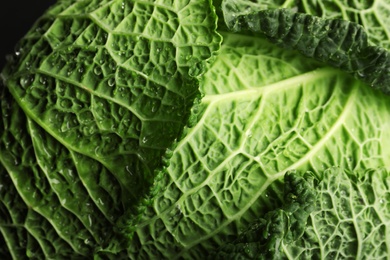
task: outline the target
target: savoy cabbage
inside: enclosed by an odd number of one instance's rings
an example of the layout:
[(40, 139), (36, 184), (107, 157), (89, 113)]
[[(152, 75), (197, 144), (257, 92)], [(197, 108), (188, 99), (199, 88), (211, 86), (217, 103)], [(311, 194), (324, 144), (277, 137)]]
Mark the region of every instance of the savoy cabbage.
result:
[[(390, 4), (388, 0), (364, 1), (320, 0), (285, 1), (249, 0), (196, 1), (174, 0), (141, 1), (133, 0), (59, 0), (38, 19), (18, 44), (18, 48), (1, 72), (0, 95), (0, 259), (73, 259), (183, 259), (222, 258), (307, 259), (388, 258), (390, 247), (389, 236), (390, 164), (390, 96), (386, 95), (389, 84)], [(271, 28), (262, 27), (267, 16), (285, 19)], [(293, 28), (304, 28), (297, 34), (292, 33), (299, 44), (289, 44), (286, 33), (295, 32)], [(306, 42), (315, 43), (314, 48), (323, 56), (317, 56), (305, 49)], [(344, 38), (338, 38), (331, 32), (335, 24), (346, 25), (337, 28)], [(336, 45), (320, 45), (320, 40)]]
[(388, 259), (388, 237), (389, 223), (383, 220), (389, 217), (389, 189), (390, 175), (385, 170), (352, 172), (333, 167), (324, 171), (319, 183), (314, 180), (310, 171), (302, 176), (292, 173), (286, 173), (285, 178), (284, 203), (281, 208), (274, 209), (255, 221), (236, 239), (223, 245), (210, 255), (211, 259), (236, 259), (240, 257), (244, 259)]

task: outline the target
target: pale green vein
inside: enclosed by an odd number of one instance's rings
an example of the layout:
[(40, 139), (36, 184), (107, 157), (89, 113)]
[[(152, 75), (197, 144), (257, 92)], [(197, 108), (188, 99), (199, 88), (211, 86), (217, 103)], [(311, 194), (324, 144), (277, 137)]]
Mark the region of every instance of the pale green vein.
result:
[[(247, 89), (251, 89), (252, 87), (247, 80), (242, 77), (246, 74), (242, 72), (243, 68), (245, 69), (248, 65), (243, 65), (239, 64), (238, 66), (235, 66), (232, 62), (233, 59), (229, 59), (223, 55), (222, 54), (219, 58), (220, 61), (224, 63), (224, 65), (229, 68), (229, 72), (235, 73), (234, 74), (235, 78), (237, 78), (242, 84), (239, 86), (244, 87)], [(245, 54), (240, 57), (240, 63), (245, 63), (244, 61), (250, 58), (254, 58), (259, 61), (269, 60), (273, 60), (278, 61), (281, 67), (288, 67), (292, 70), (293, 70), (295, 74), (298, 74), (299, 72), (294, 66), (284, 60), (263, 54)], [(266, 78), (266, 75), (264, 75), (262, 70), (259, 70), (258, 73), (262, 74), (260, 78)], [(218, 65), (218, 67), (224, 67), (224, 66)], [(258, 87), (259, 89), (259, 86), (255, 86)]]
[[(40, 247), (42, 251), (46, 258), (50, 258), (50, 254), (49, 253), (47, 245), (46, 247), (45, 244), (44, 242), (47, 240), (42, 241), (42, 239), (38, 239), (41, 237), (38, 230), (35, 230), (31, 228), (27, 225), (24, 226), (24, 227), (29, 234), (36, 240)], [(31, 212), (29, 209), (28, 214), (31, 214)], [(49, 243), (53, 241), (48, 241)], [(29, 216), (26, 217), (29, 218)]]
[(355, 86), (352, 90), (350, 94), (342, 112), (332, 126), (327, 132), (316, 144), (311, 147), (310, 151), (303, 156), (297, 161), (293, 164), (284, 170), (284, 172), (287, 171), (298, 168), (305, 162), (310, 160), (314, 155), (316, 153), (322, 148), (325, 144), (334, 134), (345, 122), (349, 115), (355, 100), (356, 100), (357, 96), (358, 88), (360, 86)]
[[(385, 16), (381, 13), (383, 12), (378, 11), (374, 13), (377, 18), (378, 18), (377, 21), (380, 24), (381, 28), (385, 28), (384, 29), (388, 28), (386, 24), (383, 23), (386, 21)], [(390, 39), (390, 31), (388, 30), (383, 30), (386, 35), (388, 40)], [(380, 9), (379, 9), (377, 10), (382, 10)], [(388, 14), (387, 12), (386, 14)]]
[(61, 195), (56, 188), (54, 188), (55, 183), (53, 183), (53, 178), (51, 177), (49, 172), (47, 168), (38, 155), (37, 149), (41, 147), (47, 154), (48, 155), (52, 155), (47, 152), (46, 152), (45, 145), (42, 145), (39, 143), (41, 140), (36, 132), (36, 131), (33, 126), (33, 123), (31, 119), (27, 118), (27, 123), (28, 131), (30, 134), (37, 163), (50, 186), (52, 191), (54, 196), (54, 193), (56, 197), (59, 202), (60, 202), (61, 206), (74, 216), (74, 217), (78, 219), (89, 232), (93, 237), (94, 233), (92, 229), (86, 225), (85, 221), (82, 219), (80, 214), (69, 208), (67, 204), (63, 202), (62, 198), (61, 200)]
[[(268, 179), (266, 183), (260, 188), (259, 188), (257, 192), (253, 194), (253, 198), (250, 203), (249, 203), (243, 208), (234, 215), (230, 217), (225, 216), (229, 219), (227, 221), (223, 223), (217, 228), (210, 232), (205, 236), (196, 240), (194, 240), (189, 244), (185, 246), (185, 250), (189, 250), (189, 249), (203, 241), (204, 241), (216, 235), (228, 225), (235, 220), (240, 218), (252, 205), (255, 200), (257, 200), (260, 195), (263, 194), (266, 189), (274, 180), (275, 179)], [(284, 175), (284, 171), (283, 173), (278, 173), (281, 175), (276, 177), (280, 177)], [(184, 250), (181, 252), (184, 253)], [(180, 253), (179, 256), (180, 258)]]
[[(72, 249), (76, 252), (80, 253), (80, 252), (76, 246), (72, 243), (72, 241), (61, 232), (56, 225), (57, 223), (51, 219), (50, 218), (46, 218), (50, 224), (55, 230), (59, 237), (63, 239), (68, 244), (69, 244)], [(13, 183), (16, 190), (23, 200), (25, 202), (29, 200), (30, 199), (26, 197), (16, 184), (18, 183), (18, 180), (11, 173), (10, 177)], [(44, 217), (45, 217), (43, 210), (39, 208), (41, 207), (32, 207), (26, 203), (26, 205), (34, 210), (39, 214)], [(0, 162), (4, 165), (4, 167), (8, 172), (12, 172), (12, 170), (8, 167), (6, 165), (2, 160), (1, 156), (0, 158)]]
[[(354, 203), (356, 203), (353, 198), (354, 193), (355, 193), (354, 184), (353, 186), (351, 179), (349, 182), (348, 180), (349, 196), (348, 201), (351, 211), (351, 220), (356, 231), (356, 235), (357, 241), (363, 241), (361, 232), (359, 232), (359, 227), (358, 218), (355, 211)], [(361, 249), (362, 243), (358, 243), (356, 258), (357, 259), (362, 259), (362, 247)], [(356, 187), (358, 191), (356, 192), (359, 192), (359, 185), (356, 185), (355, 188)], [(361, 194), (365, 194), (363, 191)], [(336, 209), (337, 215), (338, 213)]]
[[(276, 91), (281, 88), (285, 89), (287, 84), (288, 87), (295, 86), (303, 81), (307, 82), (309, 80), (316, 80), (336, 71), (334, 69), (325, 68), (314, 71), (279, 82), (275, 84), (272, 84), (263, 88), (239, 91), (232, 93), (217, 95), (207, 95), (202, 101), (210, 104), (206, 109), (202, 117), (198, 123), (182, 141), (176, 149), (177, 150), (192, 137), (203, 124), (207, 117), (207, 115), (213, 111), (213, 108), (217, 102), (229, 100), (236, 100), (237, 96), (252, 97), (270, 91)], [(284, 170), (270, 177), (268, 180), (259, 190), (254, 197), (251, 203), (235, 215), (230, 221), (225, 223), (205, 237), (199, 239), (186, 246), (187, 249), (214, 235), (236, 218), (242, 215), (275, 179), (277, 179), (284, 175)], [(183, 194), (176, 204), (180, 204), (183, 199), (197, 190), (194, 189)], [(311, 155), (307, 155), (289, 168), (292, 168), (309, 159)], [(224, 161), (225, 163), (238, 154), (238, 152), (230, 154)], [(202, 185), (206, 185), (208, 181), (213, 177), (209, 175)], [(224, 162), (214, 170), (215, 171), (224, 167)], [(332, 132), (328, 132), (329, 136)]]
[[(349, 96), (343, 111), (338, 118), (338, 119), (332, 126), (324, 137), (318, 142), (312, 148), (308, 153), (293, 164), (281, 171), (271, 175), (267, 180), (265, 184), (256, 192), (252, 198), (245, 207), (244, 207), (233, 216), (228, 219), (230, 220), (222, 224), (217, 228), (211, 232), (206, 236), (193, 241), (192, 243), (185, 246), (187, 250), (192, 247), (209, 238), (217, 234), (224, 228), (234, 220), (240, 218), (253, 204), (263, 193), (268, 186), (276, 180), (282, 177), (287, 171), (299, 168), (299, 166), (303, 165), (305, 162), (309, 161), (312, 156), (327, 142), (337, 129), (342, 125), (349, 114), (357, 95), (357, 87), (355, 87)], [(326, 72), (329, 70), (327, 69), (323, 69), (320, 71)], [(333, 69), (330, 71), (334, 71)]]
[(14, 242), (13, 244), (12, 241), (8, 241), (10, 240), (7, 233), (4, 230), (4, 229), (3, 225), (0, 225), (0, 233), (1, 233), (3, 237), (10, 254), (11, 255), (13, 259), (18, 259), (18, 255), (16, 255), (15, 248)]
[[(108, 221), (114, 224), (112, 218), (111, 220), (109, 213), (111, 212), (107, 212), (105, 207), (103, 207), (102, 203), (99, 203), (95, 193), (88, 188), (88, 185), (85, 178), (86, 177), (81, 174), (77, 174), (86, 191), (88, 195), (94, 203), (94, 205), (98, 208)], [(82, 167), (80, 167), (80, 163), (77, 162), (77, 160), (75, 152), (70, 151), (70, 155), (72, 159), (74, 162), (74, 166), (77, 170), (77, 173), (80, 173), (82, 171)], [(115, 175), (111, 175), (117, 180), (119, 184), (120, 182)], [(98, 173), (94, 172), (95, 173), (90, 172), (89, 175), (95, 175)], [(97, 180), (100, 177), (96, 177)]]
[(265, 86), (259, 87), (254, 87), (250, 89), (241, 90), (233, 92), (221, 94), (206, 95), (202, 100), (202, 102), (207, 104), (219, 102), (225, 102), (233, 100), (242, 99), (250, 99), (257, 98), (261, 95), (271, 92), (275, 92), (288, 89), (302, 84), (302, 81), (306, 83), (315, 81), (321, 78), (339, 73), (341, 73), (337, 70), (329, 67), (326, 67), (318, 69), (296, 76), (274, 83)]
[(112, 97), (102, 94), (87, 87), (78, 82), (76, 82), (64, 76), (56, 75), (54, 75), (49, 71), (38, 69), (37, 72), (60, 80), (64, 82), (66, 82), (78, 87), (86, 91), (93, 96), (97, 96), (103, 99), (109, 100), (116, 104), (117, 104), (127, 109), (141, 120), (145, 120), (145, 118), (143, 117), (134, 109), (132, 107), (125, 104)]
[[(45, 152), (48, 156), (53, 157), (46, 149), (45, 145), (42, 146), (38, 141), (39, 134), (37, 134), (34, 125), (33, 121), (27, 118), (27, 126), (30, 134), (38, 165), (49, 184), (53, 192), (53, 196), (57, 196), (56, 197), (62, 207), (75, 217), (91, 235), (97, 241), (99, 240), (98, 235), (94, 230), (96, 225), (93, 226), (89, 224), (85, 214), (81, 214), (82, 212), (71, 208), (67, 203), (63, 201), (63, 194), (54, 187), (57, 184), (53, 182), (53, 178), (48, 170), (47, 165), (39, 158), (37, 150), (39, 148)], [(77, 191), (84, 194), (78, 194), (85, 198), (92, 198), (86, 194), (88, 194), (86, 188), (83, 186), (84, 189)], [(73, 165), (77, 165), (76, 161)], [(74, 161), (76, 159), (72, 157)], [(89, 202), (92, 199), (88, 199)], [(72, 194), (77, 195), (72, 192)]]

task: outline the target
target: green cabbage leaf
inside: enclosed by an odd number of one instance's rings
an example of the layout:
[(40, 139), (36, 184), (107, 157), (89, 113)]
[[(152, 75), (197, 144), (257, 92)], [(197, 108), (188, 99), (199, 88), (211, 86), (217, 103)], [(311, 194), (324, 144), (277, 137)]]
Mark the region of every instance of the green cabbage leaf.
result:
[[(34, 257), (43, 258), (85, 256), (104, 250), (114, 253), (122, 250), (124, 244), (115, 224), (121, 216), (132, 210), (152, 183), (155, 169), (161, 166), (163, 156), (187, 123), (193, 102), (199, 98), (199, 77), (206, 63), (220, 47), (221, 38), (216, 32), (216, 18), (214, 9), (209, 1), (90, 1), (59, 1), (46, 12), (20, 41), (17, 50), (1, 73), (3, 83), (1, 87), (0, 156), (2, 175), (0, 231), (12, 257), (18, 260), (33, 249)], [(25, 244), (26, 250), (15, 246), (15, 240)]]
[(223, 33), (224, 41), (218, 55), (203, 77), (202, 91), (204, 95), (200, 104), (192, 109), (198, 118), (198, 123), (184, 131), (184, 135), (171, 154), (168, 167), (156, 179), (152, 195), (141, 208), (138, 221), (133, 224), (133, 248), (130, 252), (134, 259), (147, 259), (157, 252), (160, 259), (198, 259), (234, 238), (236, 234), (246, 229), (256, 217), (282, 205), (283, 199), (283, 177), (289, 170), (310, 171), (319, 178), (326, 169), (336, 166), (348, 170), (390, 167), (390, 153), (383, 148), (390, 144), (390, 133), (386, 131), (390, 123), (390, 97), (370, 88), (341, 71), (307, 59), (295, 51), (285, 50), (271, 44), (268, 40), (230, 33)]
[(390, 142), (390, 96), (337, 66), (331, 66), (322, 60), (311, 59), (286, 45), (276, 44), (265, 35), (246, 30), (232, 31), (228, 23), (248, 22), (239, 18), (265, 10), (269, 13), (284, 7), (327, 24), (330, 19), (343, 19), (347, 24), (358, 23), (367, 45), (379, 47), (385, 53), (390, 50), (390, 0), (364, 1), (331, 0), (272, 1), (224, 0), (212, 2), (208, 0), (139, 1), (135, 0), (60, 0), (45, 12), (22, 39), (0, 74), (0, 259), (203, 259), (227, 255), (233, 258), (285, 257), (289, 259), (334, 258), (386, 258), (390, 249), (388, 202), (389, 198)]
[[(273, 210), (255, 222), (233, 242), (225, 244), (209, 259), (388, 259), (389, 251), (388, 231), (389, 223), (383, 220), (389, 217), (390, 176), (389, 172), (382, 169), (376, 171), (352, 172), (333, 167), (325, 171), (319, 184), (310, 177), (310, 172), (304, 175), (294, 172), (285, 174), (285, 203), (282, 208)], [(296, 232), (304, 230), (303, 235)]]

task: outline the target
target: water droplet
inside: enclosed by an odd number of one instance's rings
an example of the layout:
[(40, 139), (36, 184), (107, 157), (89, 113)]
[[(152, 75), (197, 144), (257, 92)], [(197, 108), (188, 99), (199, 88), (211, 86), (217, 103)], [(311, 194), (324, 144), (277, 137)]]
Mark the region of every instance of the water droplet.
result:
[(95, 150), (94, 151), (96, 155), (99, 155), (99, 152), (100, 146), (96, 146)]
[(98, 198), (98, 200), (99, 204), (104, 205), (104, 203), (102, 199), (100, 198)]
[(133, 176), (133, 172), (131, 170), (129, 165), (128, 164), (125, 168), (127, 173), (128, 172), (131, 176)]
[(114, 62), (110, 62), (109, 64), (109, 68), (113, 71), (115, 71), (117, 67), (117, 64)]
[(29, 87), (32, 81), (32, 78), (29, 76), (24, 76), (26, 77), (21, 77), (20, 82), (21, 87), (25, 89), (26, 87), (27, 89), (28, 85)]
[(102, 69), (99, 67), (95, 67), (93, 71), (94, 71), (94, 74), (99, 76), (100, 75), (102, 74)]
[(68, 109), (72, 107), (72, 101), (68, 99), (62, 99), (60, 103), (60, 105), (63, 109), (64, 108)]
[(47, 81), (46, 77), (40, 77), (40, 80), (39, 80), (41, 84), (46, 85)]
[(14, 160), (14, 165), (17, 166), (20, 164), (20, 160), (19, 162), (18, 158), (15, 157)]
[(357, 71), (357, 73), (358, 77), (363, 78), (367, 77), (366, 76), (366, 74), (362, 71)]
[(26, 70), (30, 70), (31, 68), (31, 63), (28, 61), (26, 61), (25, 66), (26, 66)]
[(108, 86), (113, 87), (115, 84), (115, 78), (110, 78), (107, 83), (108, 83)]

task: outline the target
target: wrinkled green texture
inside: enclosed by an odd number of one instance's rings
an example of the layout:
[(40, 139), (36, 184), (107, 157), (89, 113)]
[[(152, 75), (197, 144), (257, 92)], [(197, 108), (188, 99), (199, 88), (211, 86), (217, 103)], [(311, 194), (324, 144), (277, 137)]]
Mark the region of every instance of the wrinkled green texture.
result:
[(155, 169), (161, 166), (161, 159), (165, 151), (180, 134), (189, 117), (190, 108), (199, 96), (199, 77), (207, 61), (219, 47), (221, 39), (216, 32), (216, 18), (210, 1), (65, 1), (59, 1), (43, 14), (27, 34), (21, 39), (15, 52), (2, 72), (0, 138), (1, 186), (1, 207), (0, 226), (3, 241), (2, 250), (7, 245), (13, 258), (18, 259), (24, 255), (36, 255), (40, 258), (90, 256), (99, 251), (117, 252), (123, 249), (126, 241), (116, 229), (116, 222), (137, 203), (153, 181)]
[[(223, 245), (211, 259), (388, 259), (390, 248), (388, 237), (390, 210), (390, 174), (385, 169), (349, 172), (335, 167), (325, 171), (318, 186), (313, 182), (299, 180), (300, 175), (291, 177), (287, 174), (289, 179), (285, 180), (286, 194), (295, 194), (297, 202), (285, 199), (285, 204), (282, 209), (277, 209), (267, 213), (264, 219), (260, 219), (250, 225), (250, 229), (244, 232), (233, 243)], [(290, 239), (284, 234), (301, 229), (293, 225), (289, 226), (289, 222), (293, 222), (298, 216), (298, 223), (305, 226), (304, 233)], [(276, 242), (272, 247), (264, 243), (263, 233), (272, 237), (264, 242), (273, 242), (276, 236)], [(288, 214), (295, 208), (294, 202), (299, 204), (300, 214)], [(303, 211), (310, 205), (309, 211)], [(295, 178), (299, 181), (291, 182)], [(308, 194), (312, 200), (308, 199)], [(278, 232), (273, 232), (275, 228)]]
[[(389, 189), (384, 174), (375, 175), (379, 166), (389, 170), (390, 164), (390, 113), (389, 98), (355, 80), (350, 76), (289, 50), (279, 48), (263, 38), (244, 33), (236, 34), (225, 32), (220, 19), (218, 25), (224, 42), (216, 31), (217, 19), (210, 1), (78, 1), (62, 0), (45, 13), (22, 40), (13, 58), (2, 72), (0, 138), (0, 257), (60, 258), (133, 259), (202, 259), (222, 245), (234, 241), (258, 219), (277, 209), (291, 210), (283, 197), (283, 179), (290, 170), (301, 172), (311, 171), (319, 180), (349, 183), (351, 175), (334, 179), (325, 170), (335, 166), (349, 172), (369, 172), (370, 179), (365, 179), (359, 194), (376, 194)], [(294, 228), (286, 233), (290, 247), (282, 249), (291, 255), (316, 256), (318, 252), (329, 252), (329, 257), (354, 255), (355, 243), (363, 245), (357, 255), (371, 254), (380, 257), (390, 248), (381, 242), (377, 248), (373, 241), (384, 241), (388, 214), (380, 209), (381, 199), (353, 208), (362, 213), (363, 229), (330, 229), (327, 220), (342, 224), (344, 219), (336, 216), (345, 209), (329, 207), (330, 215), (323, 216), (321, 207), (310, 216), (307, 229)], [(235, 4), (237, 15), (251, 10), (286, 7), (329, 18), (341, 17), (368, 25), (368, 43), (388, 48), (388, 0), (377, 0), (371, 7), (357, 1), (240, 1), (223, 1), (222, 5)], [(329, 194), (343, 203), (351, 202), (337, 190), (327, 189), (321, 196), (320, 203), (325, 202)], [(284, 211), (276, 211), (276, 216), (285, 221)], [(367, 235), (369, 239), (362, 242), (356, 233)], [(277, 240), (263, 242), (267, 245), (274, 245)], [(217, 4), (216, 11), (221, 16), (221, 8)], [(342, 241), (343, 248), (334, 249)], [(219, 50), (214, 60), (210, 58)], [(304, 240), (297, 239), (303, 233)]]
[(315, 204), (316, 208), (310, 216), (307, 228), (303, 236), (292, 244), (284, 247), (285, 254), (294, 258), (316, 259), (321, 257), (327, 259), (388, 259), (390, 252), (389, 232), (390, 224), (389, 220), (390, 214), (390, 176), (389, 171), (382, 168), (377, 170), (356, 171), (352, 172), (339, 169), (331, 169), (326, 171), (318, 188), (320, 194)]
[(135, 258), (148, 258), (156, 252), (159, 258), (173, 259), (180, 257), (191, 259), (199, 259), (212, 250), (231, 240), (261, 214), (279, 205), (282, 201), (281, 182), (284, 175), (288, 170), (311, 171), (319, 176), (325, 169), (336, 166), (351, 170), (382, 167), (389, 168), (390, 154), (386, 148), (390, 143), (390, 135), (387, 130), (390, 123), (390, 99), (344, 73), (309, 60), (295, 52), (281, 49), (262, 39), (228, 33), (223, 33), (224, 42), (219, 54), (203, 77), (202, 91), (204, 95), (201, 103), (193, 108), (193, 113), (199, 117), (198, 122), (194, 127), (185, 129), (185, 135), (172, 152), (169, 166), (155, 182), (153, 196), (141, 211), (139, 223), (134, 228), (134, 244), (131, 250)]
[(217, 251), (213, 252), (209, 255), (209, 259), (280, 259), (284, 256), (282, 248), (283, 244), (288, 244), (300, 238), (305, 231), (307, 226), (307, 220), (310, 214), (315, 208), (315, 204), (318, 193), (313, 175), (309, 172), (302, 176), (294, 172), (288, 172), (284, 177), (283, 202), (283, 206), (279, 208), (266, 213), (263, 218), (260, 218), (250, 225), (248, 229), (241, 233), (237, 239), (232, 242), (222, 245)]
[[(368, 39), (369, 45), (375, 45), (390, 49), (390, 27), (388, 26), (390, 22), (390, 0), (356, 0), (352, 1), (348, 0), (251, 0), (223, 0), (221, 6), (230, 10), (236, 15), (244, 15), (254, 11), (258, 11), (266, 9), (285, 8), (292, 8), (298, 12), (305, 13), (329, 19), (341, 19), (361, 24), (365, 29), (368, 35)], [(228, 16), (226, 22), (230, 22)]]
[(366, 33), (363, 27), (359, 24), (345, 20), (335, 19), (327, 19), (304, 13), (298, 13), (291, 9), (286, 9), (267, 9), (237, 16), (231, 9), (223, 9), (224, 16), (226, 16), (230, 19), (227, 26), (230, 30), (237, 32), (244, 32), (248, 31), (265, 35), (269, 40), (282, 47), (296, 50), (304, 55), (345, 71), (374, 88), (380, 90), (386, 94), (390, 94), (390, 52), (384, 48), (379, 46), (369, 46)]

